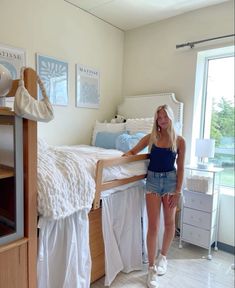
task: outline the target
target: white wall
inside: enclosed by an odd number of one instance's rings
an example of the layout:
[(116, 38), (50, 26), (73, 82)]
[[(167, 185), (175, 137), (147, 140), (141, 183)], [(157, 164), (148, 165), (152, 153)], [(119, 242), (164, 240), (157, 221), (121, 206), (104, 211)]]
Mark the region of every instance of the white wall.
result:
[[(234, 1), (230, 1), (223, 4), (213, 6), (188, 13), (130, 31), (125, 34), (124, 57), (123, 95), (133, 95), (150, 94), (158, 92), (174, 92), (178, 100), (184, 102), (184, 121), (183, 134), (186, 139), (187, 149), (186, 162), (189, 162), (192, 130), (192, 120), (195, 84), (195, 77), (197, 58), (197, 52), (204, 50), (231, 45), (232, 38), (221, 41), (214, 41), (198, 45), (192, 49), (188, 48), (176, 49), (176, 44), (185, 43), (234, 33)], [(219, 228), (219, 241), (229, 245), (234, 246), (234, 219), (234, 202), (234, 196), (230, 196), (222, 195)]]
[[(125, 35), (124, 56), (124, 78), (123, 89), (124, 95), (150, 94), (158, 92), (174, 92), (177, 98), (184, 103), (184, 135), (187, 141), (188, 151), (190, 149), (192, 126), (193, 100), (194, 94), (197, 51), (222, 46), (224, 41), (214, 41), (199, 45), (192, 49), (188, 48), (176, 49), (176, 44), (185, 43), (234, 33), (234, 12), (233, 1), (229, 1), (221, 5), (217, 5), (195, 11), (171, 18), (137, 29), (128, 31)], [(226, 45), (231, 44), (225, 39)], [(232, 37), (228, 40), (232, 41)]]
[[(22, 48), (26, 49), (28, 66), (35, 68), (35, 53), (39, 53), (69, 62), (69, 105), (65, 107), (54, 106), (55, 110), (55, 119), (51, 122), (47, 124), (39, 124), (39, 136), (45, 138), (50, 144), (61, 144), (90, 143), (92, 128), (96, 119), (101, 120), (110, 119), (114, 116), (122, 91), (123, 53), (124, 33), (119, 30), (62, 0), (23, 0), (19, 1), (9, 0), (0, 0), (0, 43)], [(100, 85), (101, 99), (99, 109), (75, 108), (75, 63), (79, 63), (99, 70), (101, 77)]]
[(224, 194), (222, 189), (221, 193), (222, 191), (220, 198), (220, 205), (219, 226), (219, 233), (218, 238), (220, 242), (234, 247), (235, 241), (234, 243), (235, 228), (235, 224), (234, 217), (235, 219), (234, 202), (234, 195), (231, 195), (231, 193), (226, 194), (225, 192)]

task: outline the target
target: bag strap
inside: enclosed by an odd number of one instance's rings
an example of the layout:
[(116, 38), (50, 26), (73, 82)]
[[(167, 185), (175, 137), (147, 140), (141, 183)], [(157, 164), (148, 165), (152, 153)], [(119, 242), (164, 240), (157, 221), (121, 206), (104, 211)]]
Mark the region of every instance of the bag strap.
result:
[[(37, 73), (36, 74), (37, 78), (37, 82), (40, 88), (43, 98), (48, 100), (48, 96), (47, 96), (45, 87), (41, 79)], [(21, 67), (20, 74), (19, 86), (21, 86), (25, 87), (24, 80), (24, 72), (26, 68), (27, 67)]]

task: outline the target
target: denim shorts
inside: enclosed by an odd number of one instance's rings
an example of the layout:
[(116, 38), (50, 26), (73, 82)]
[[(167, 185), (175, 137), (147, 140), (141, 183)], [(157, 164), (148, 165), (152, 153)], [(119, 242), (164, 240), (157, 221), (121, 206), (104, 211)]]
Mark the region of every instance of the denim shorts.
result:
[(161, 196), (165, 195), (163, 194), (171, 193), (171, 194), (175, 193), (176, 189), (176, 181), (177, 183), (176, 176), (176, 170), (171, 171), (167, 172), (155, 172), (148, 170), (146, 182), (146, 189), (147, 193), (156, 193)]

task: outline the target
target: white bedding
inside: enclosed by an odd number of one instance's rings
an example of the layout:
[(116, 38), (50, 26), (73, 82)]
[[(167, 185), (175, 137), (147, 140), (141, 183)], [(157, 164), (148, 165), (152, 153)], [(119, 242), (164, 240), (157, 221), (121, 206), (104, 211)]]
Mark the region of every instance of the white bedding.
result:
[[(51, 146), (42, 141), (39, 141), (38, 150), (38, 211), (41, 216), (53, 219), (58, 219), (66, 217), (84, 208), (91, 208), (95, 193), (95, 174), (96, 164), (99, 159), (106, 159), (121, 156), (123, 152), (117, 150), (105, 149), (87, 145), (69, 146)], [(103, 175), (103, 181), (109, 181), (115, 179), (120, 179), (146, 173), (147, 169), (147, 160), (145, 161), (139, 161), (114, 167), (106, 168)]]

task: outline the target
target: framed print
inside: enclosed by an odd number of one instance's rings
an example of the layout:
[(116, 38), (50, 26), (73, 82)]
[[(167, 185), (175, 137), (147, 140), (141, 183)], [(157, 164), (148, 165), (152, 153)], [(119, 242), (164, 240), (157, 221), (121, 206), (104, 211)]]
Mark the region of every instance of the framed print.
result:
[(1, 64), (7, 68), (10, 72), (13, 79), (19, 79), (20, 77), (20, 71), (21, 67), (26, 65), (26, 53), (24, 49), (12, 47), (7, 45), (3, 44), (0, 43), (0, 64)]
[[(50, 100), (53, 105), (60, 105), (64, 106), (68, 105), (68, 63), (54, 58), (38, 54), (37, 55), (37, 72), (43, 82), (45, 86), (46, 92)], [(42, 96), (39, 90), (39, 98), (41, 99)]]
[(100, 95), (100, 74), (98, 70), (91, 68), (89, 68), (79, 64), (76, 64), (76, 106), (78, 107), (93, 108), (97, 108), (99, 107)]

